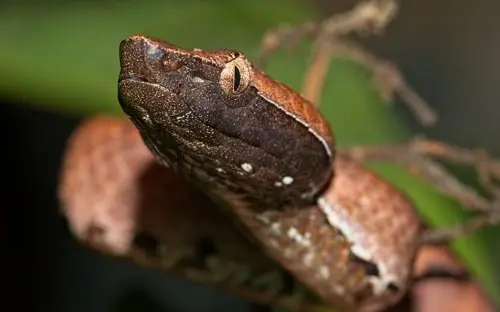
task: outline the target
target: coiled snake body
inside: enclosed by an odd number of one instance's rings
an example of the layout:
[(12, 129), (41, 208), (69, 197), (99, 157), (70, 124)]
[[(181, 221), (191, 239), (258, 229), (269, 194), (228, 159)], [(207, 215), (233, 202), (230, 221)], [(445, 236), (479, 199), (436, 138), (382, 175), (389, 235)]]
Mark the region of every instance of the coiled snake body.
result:
[[(185, 213), (196, 228), (189, 231), (177, 223), (167, 239), (187, 246), (192, 233), (208, 233), (221, 242), (220, 247), (232, 245), (242, 253), (255, 245), (326, 302), (341, 311), (379, 311), (397, 302), (406, 291), (415, 255), (420, 228), (418, 219), (410, 201), (393, 186), (344, 155), (335, 152), (333, 137), (328, 123), (312, 105), (290, 89), (255, 69), (242, 53), (230, 50), (208, 51), (180, 49), (161, 40), (135, 35), (123, 41), (120, 47), (119, 101), (134, 126), (125, 120), (102, 119), (94, 124), (109, 125), (108, 142), (94, 132), (94, 141), (101, 140), (93, 156), (113, 158), (120, 150), (136, 168), (134, 172), (149, 165), (152, 177), (142, 177), (148, 181), (141, 194), (131, 189), (122, 203), (145, 201), (150, 205), (170, 203), (180, 209), (163, 209), (174, 215)], [(76, 134), (71, 142), (63, 171), (61, 197), (69, 215), (78, 203), (74, 195), (77, 188), (85, 187), (72, 172), (79, 166), (89, 166), (78, 158), (88, 146)], [(236, 226), (244, 236), (230, 237), (221, 233)], [(167, 200), (162, 189), (168, 187), (177, 189), (179, 193)], [(90, 122), (82, 132), (88, 138), (93, 130)], [(186, 194), (188, 184), (202, 191)], [(217, 205), (206, 202), (205, 194)], [(161, 166), (154, 164), (153, 157)]]

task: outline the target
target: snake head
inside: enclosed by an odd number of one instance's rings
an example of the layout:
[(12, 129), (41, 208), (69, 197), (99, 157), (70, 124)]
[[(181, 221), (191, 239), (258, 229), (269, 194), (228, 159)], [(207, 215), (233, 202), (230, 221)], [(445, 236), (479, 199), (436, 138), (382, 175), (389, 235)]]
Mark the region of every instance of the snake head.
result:
[(218, 188), (220, 193), (227, 190), (258, 202), (267, 207), (280, 207), (285, 204), (314, 203), (317, 195), (327, 184), (332, 174), (333, 141), (328, 125), (311, 105), (294, 92), (256, 70), (242, 53), (231, 50), (203, 51), (181, 49), (163, 41), (142, 36), (135, 36), (124, 40), (120, 46), (119, 100), (123, 110), (135, 124), (149, 148), (162, 162), (171, 166), (195, 184), (205, 189)]

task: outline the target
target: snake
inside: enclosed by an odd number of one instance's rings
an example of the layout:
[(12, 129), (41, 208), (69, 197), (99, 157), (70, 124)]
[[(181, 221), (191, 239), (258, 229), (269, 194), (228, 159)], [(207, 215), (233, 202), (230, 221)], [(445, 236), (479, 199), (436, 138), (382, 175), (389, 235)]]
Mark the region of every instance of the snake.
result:
[[(107, 211), (102, 219), (132, 220), (137, 211), (130, 208), (141, 206), (154, 215), (144, 219), (147, 223), (122, 224), (125, 233), (137, 232), (138, 227), (149, 230), (149, 243), (163, 265), (184, 267), (178, 264), (187, 259), (199, 259), (200, 239), (208, 237), (213, 244), (210, 249), (231, 259), (252, 264), (253, 268), (280, 267), (323, 301), (340, 311), (381, 311), (397, 303), (407, 291), (417, 250), (421, 225), (411, 200), (393, 185), (336, 149), (331, 127), (317, 108), (290, 88), (255, 68), (242, 52), (226, 49), (211, 51), (183, 49), (160, 39), (138, 35), (124, 39), (120, 45), (120, 72), (118, 82), (118, 100), (126, 117), (100, 117), (84, 123), (69, 141), (62, 169), (60, 195), (64, 213), (70, 218), (85, 207), (92, 207), (92, 211)], [(131, 240), (124, 236), (108, 237), (98, 225), (88, 228), (88, 219), (82, 218), (71, 225), (75, 234), (92, 236), (92, 244), (107, 244), (106, 249), (118, 254), (131, 249)], [(96, 180), (119, 183), (112, 194), (104, 187), (87, 182)], [(161, 251), (158, 241), (167, 242)], [(92, 192), (101, 196), (87, 197)], [(138, 261), (145, 255), (136, 254)], [(113, 210), (101, 208), (113, 205)], [(90, 212), (88, 218), (96, 217)], [(104, 170), (102, 164), (110, 166)]]

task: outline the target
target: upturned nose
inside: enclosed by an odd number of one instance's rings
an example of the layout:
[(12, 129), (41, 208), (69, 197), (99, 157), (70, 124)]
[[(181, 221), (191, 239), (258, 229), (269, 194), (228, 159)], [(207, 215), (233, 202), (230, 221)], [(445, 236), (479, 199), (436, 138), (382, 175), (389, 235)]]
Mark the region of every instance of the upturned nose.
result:
[(147, 60), (147, 52), (150, 46), (145, 38), (140, 36), (133, 36), (135, 37), (130, 37), (124, 40), (120, 43), (119, 51), (120, 67), (120, 80), (133, 78), (144, 77), (147, 75), (147, 69), (145, 65)]

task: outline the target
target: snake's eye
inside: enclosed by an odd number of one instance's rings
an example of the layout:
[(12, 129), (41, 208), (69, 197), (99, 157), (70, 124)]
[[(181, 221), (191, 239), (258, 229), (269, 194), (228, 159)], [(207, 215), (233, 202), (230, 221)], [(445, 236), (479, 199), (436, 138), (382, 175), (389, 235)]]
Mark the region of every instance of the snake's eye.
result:
[(225, 64), (220, 76), (220, 85), (223, 91), (227, 94), (239, 94), (246, 90), (250, 82), (250, 65), (248, 61), (243, 57), (240, 56), (236, 58)]

